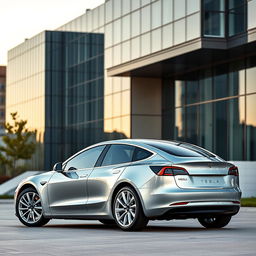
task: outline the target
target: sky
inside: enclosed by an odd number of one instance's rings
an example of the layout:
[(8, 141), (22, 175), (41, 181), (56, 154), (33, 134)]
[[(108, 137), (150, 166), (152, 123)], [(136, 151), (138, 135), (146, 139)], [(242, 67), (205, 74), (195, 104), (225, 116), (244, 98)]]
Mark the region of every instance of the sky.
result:
[(86, 9), (92, 9), (105, 2), (102, 0), (0, 0), (0, 65), (7, 65), (7, 52), (14, 47), (23, 42), (26, 38), (30, 38), (44, 30), (53, 30), (75, 18), (83, 14)]

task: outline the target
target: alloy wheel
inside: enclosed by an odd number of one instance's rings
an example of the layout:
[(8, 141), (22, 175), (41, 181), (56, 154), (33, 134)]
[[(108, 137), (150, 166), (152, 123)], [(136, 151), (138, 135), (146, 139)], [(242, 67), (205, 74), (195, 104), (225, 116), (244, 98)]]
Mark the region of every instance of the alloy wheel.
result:
[(33, 224), (38, 222), (41, 218), (43, 213), (42, 205), (41, 204), (41, 200), (39, 196), (36, 192), (26, 192), (21, 196), (18, 204), (18, 208), (19, 214), (23, 221), (29, 224)]
[(114, 207), (114, 211), (116, 219), (120, 226), (127, 227), (131, 225), (134, 221), (136, 214), (136, 203), (135, 198), (132, 192), (128, 190), (122, 190), (117, 196)]

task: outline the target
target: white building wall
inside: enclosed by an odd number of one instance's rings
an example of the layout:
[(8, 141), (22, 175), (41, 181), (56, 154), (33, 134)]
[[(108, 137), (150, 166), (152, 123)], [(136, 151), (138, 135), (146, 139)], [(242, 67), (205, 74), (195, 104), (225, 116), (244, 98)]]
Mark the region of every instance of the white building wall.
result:
[(256, 161), (236, 161), (231, 163), (235, 164), (238, 168), (239, 170), (240, 182), (240, 187), (242, 191), (242, 196), (243, 198), (250, 197), (256, 197)]

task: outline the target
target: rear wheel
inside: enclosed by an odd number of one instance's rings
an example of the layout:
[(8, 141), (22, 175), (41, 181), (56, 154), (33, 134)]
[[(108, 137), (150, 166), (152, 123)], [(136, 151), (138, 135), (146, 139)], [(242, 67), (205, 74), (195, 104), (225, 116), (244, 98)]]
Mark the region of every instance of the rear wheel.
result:
[(32, 227), (37, 227), (42, 226), (48, 223), (50, 219), (44, 217), (43, 214), (43, 210), (41, 202), (41, 199), (38, 193), (35, 189), (31, 188), (28, 188), (23, 191), (20, 194), (17, 199), (16, 204), (16, 212), (17, 216), (22, 223), (27, 226)]
[(122, 230), (127, 231), (131, 231), (140, 230), (147, 226), (148, 220), (144, 214), (139, 198), (135, 190), (130, 187), (122, 187), (118, 192), (115, 197), (113, 204), (113, 213), (116, 223)]
[(198, 218), (198, 220), (202, 226), (204, 226), (206, 228), (221, 228), (225, 226), (230, 222), (231, 218), (231, 216), (227, 216), (222, 215), (224, 216), (210, 217)]

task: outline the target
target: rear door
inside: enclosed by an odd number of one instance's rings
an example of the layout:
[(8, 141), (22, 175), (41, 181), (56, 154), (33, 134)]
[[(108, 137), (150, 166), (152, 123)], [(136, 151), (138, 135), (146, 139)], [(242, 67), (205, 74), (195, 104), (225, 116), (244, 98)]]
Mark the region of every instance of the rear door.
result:
[(114, 185), (119, 177), (132, 160), (133, 155), (135, 148), (134, 146), (123, 144), (111, 144), (105, 154), (101, 160), (90, 175), (88, 179), (88, 192), (87, 211), (89, 215), (102, 214), (106, 213), (106, 203), (109, 197), (111, 191)]

